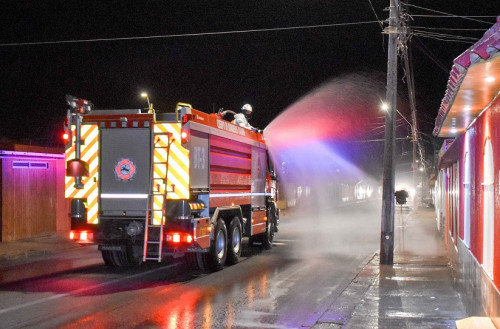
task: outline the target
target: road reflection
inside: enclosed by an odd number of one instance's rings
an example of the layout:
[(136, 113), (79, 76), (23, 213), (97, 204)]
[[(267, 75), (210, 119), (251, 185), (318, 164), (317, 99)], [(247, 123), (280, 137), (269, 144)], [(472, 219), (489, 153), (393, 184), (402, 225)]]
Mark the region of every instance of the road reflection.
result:
[[(359, 205), (355, 209), (341, 216), (338, 211), (329, 216), (323, 214), (312, 217), (310, 212), (283, 217), (280, 239), (271, 251), (250, 250), (240, 263), (215, 273), (209, 274), (186, 270), (181, 263), (171, 264), (166, 267), (153, 267), (147, 270), (131, 270), (126, 273), (107, 272), (103, 269), (88, 270), (63, 276), (38, 280), (15, 291), (42, 294), (52, 294), (59, 297), (49, 296), (43, 306), (44, 318), (56, 325), (44, 327), (73, 328), (134, 328), (141, 329), (168, 328), (224, 328), (228, 329), (257, 328), (290, 328), (311, 327), (322, 313), (318, 311), (333, 300), (356, 273), (356, 268), (367, 255), (372, 244), (367, 231), (372, 231), (372, 212)], [(89, 286), (82, 291), (77, 288), (82, 285)], [(33, 319), (40, 315), (34, 314)]]

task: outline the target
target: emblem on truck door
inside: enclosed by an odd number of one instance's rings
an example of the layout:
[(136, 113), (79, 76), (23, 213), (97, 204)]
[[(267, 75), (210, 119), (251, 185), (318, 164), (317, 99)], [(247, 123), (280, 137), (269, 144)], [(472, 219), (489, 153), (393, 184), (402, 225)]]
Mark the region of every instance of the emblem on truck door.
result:
[(120, 180), (128, 180), (126, 181), (133, 179), (134, 176), (136, 171), (136, 168), (134, 164), (130, 159), (124, 158), (118, 161), (115, 167), (115, 173), (116, 177)]

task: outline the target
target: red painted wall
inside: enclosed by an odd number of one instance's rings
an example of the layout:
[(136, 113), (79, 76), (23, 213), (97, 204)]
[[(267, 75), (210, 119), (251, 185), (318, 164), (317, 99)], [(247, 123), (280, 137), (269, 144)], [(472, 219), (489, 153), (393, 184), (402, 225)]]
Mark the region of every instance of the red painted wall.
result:
[[(500, 289), (500, 190), (499, 186), (500, 154), (500, 99), (497, 99), (488, 110), (483, 113), (469, 129), (466, 134), (459, 137), (455, 142), (460, 144), (459, 166), (460, 174), (460, 195), (459, 216), (460, 226), (459, 235), (462, 240), (464, 239), (464, 214), (465, 192), (464, 184), (465, 176), (465, 157), (467, 152), (470, 152), (471, 179), (471, 206), (470, 213), (471, 217), (470, 240), (470, 251), (481, 264), (483, 261), (482, 257), (483, 249), (483, 204), (484, 160), (484, 151), (486, 139), (490, 137), (493, 149), (494, 167), (494, 206), (495, 210), (494, 223), (494, 281), (496, 287)], [(446, 218), (446, 233), (450, 230), (450, 219)], [(447, 210), (447, 217), (450, 217)]]

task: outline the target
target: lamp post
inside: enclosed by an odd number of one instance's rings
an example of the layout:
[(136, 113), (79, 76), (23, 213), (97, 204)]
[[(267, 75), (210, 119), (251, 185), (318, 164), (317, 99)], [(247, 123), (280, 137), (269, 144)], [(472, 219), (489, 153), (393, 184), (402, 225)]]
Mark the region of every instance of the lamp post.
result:
[(144, 92), (142, 92), (141, 95), (142, 98), (146, 98), (148, 103), (148, 110), (152, 110), (152, 108), (153, 108), (151, 103), (150, 102), (148, 95), (148, 93)]

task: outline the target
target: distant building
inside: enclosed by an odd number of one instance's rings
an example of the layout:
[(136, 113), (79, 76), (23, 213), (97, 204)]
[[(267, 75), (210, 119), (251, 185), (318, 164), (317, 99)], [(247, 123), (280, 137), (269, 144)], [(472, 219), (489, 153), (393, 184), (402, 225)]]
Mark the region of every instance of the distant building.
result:
[(69, 223), (67, 219), (64, 195), (64, 179), (65, 169), (64, 150), (62, 149), (32, 146), (6, 143), (1, 143), (0, 148), (0, 242), (4, 242), (59, 233), (69, 232)]
[(447, 138), (440, 152), (439, 161), (439, 171), (435, 183), (434, 197), (438, 226), (444, 235), (458, 272), (460, 284), (470, 314), (488, 314), (499, 327), (500, 305), (500, 176), (500, 16), (495, 25), (489, 29), (479, 41), (455, 59), (444, 98), (436, 122), (434, 134), (439, 137)]

